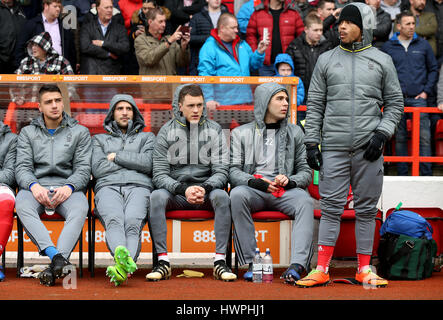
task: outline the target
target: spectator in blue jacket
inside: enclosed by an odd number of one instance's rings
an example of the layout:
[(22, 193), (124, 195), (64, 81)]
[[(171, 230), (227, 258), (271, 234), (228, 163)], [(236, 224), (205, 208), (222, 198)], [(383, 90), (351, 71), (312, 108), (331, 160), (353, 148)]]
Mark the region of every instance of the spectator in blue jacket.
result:
[(256, 0), (249, 0), (241, 6), (241, 7), (237, 14), (238, 26), (239, 26), (240, 36), (243, 39), (245, 39), (247, 26), (249, 22), (249, 20), (251, 16), (254, 11), (254, 6), (260, 3), (260, 1)]
[[(225, 13), (220, 16), (217, 25), (217, 29), (213, 29), (210, 36), (200, 50), (199, 58), (198, 71), (200, 76), (241, 76), (246, 77), (250, 75), (250, 68), (257, 70), (263, 65), (263, 63), (268, 42), (261, 41), (258, 46), (257, 50), (253, 52), (249, 45), (237, 36), (238, 28), (238, 23), (236, 17), (230, 13)], [(213, 110), (220, 105), (250, 104), (253, 100), (251, 89), (249, 85), (227, 84), (221, 84), (213, 85), (210, 84), (206, 85), (202, 85), (207, 107)]]
[[(291, 77), (295, 77), (294, 72), (294, 65), (291, 56), (285, 53), (282, 53), (277, 55), (274, 63), (275, 75), (277, 77), (281, 76), (285, 77), (287, 76)], [(303, 82), (300, 77), (297, 87), (297, 105), (302, 105), (305, 95), (305, 91)]]
[[(411, 12), (402, 12), (396, 16), (396, 27), (399, 31), (394, 34), (392, 38), (383, 45), (382, 50), (391, 56), (397, 71), (404, 98), (404, 105), (410, 107), (427, 107), (427, 100), (432, 91), (438, 76), (438, 68), (436, 60), (431, 47), (427, 41), (420, 37), (415, 32), (415, 18)], [(431, 138), (429, 114), (425, 113), (421, 113), (420, 118), (420, 156), (431, 156)], [(406, 128), (406, 118), (410, 117), (410, 114), (404, 114), (398, 128), (396, 135), (396, 155), (401, 156), (408, 156), (407, 140), (408, 136)], [(432, 175), (432, 163), (420, 163), (420, 175)], [(408, 175), (408, 167), (407, 163), (397, 163), (398, 175)]]

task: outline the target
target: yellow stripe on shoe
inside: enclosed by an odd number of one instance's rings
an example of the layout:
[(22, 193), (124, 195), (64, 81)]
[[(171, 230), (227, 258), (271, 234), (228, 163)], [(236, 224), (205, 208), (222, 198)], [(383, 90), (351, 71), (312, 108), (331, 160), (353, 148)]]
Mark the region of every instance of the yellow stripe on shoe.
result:
[(298, 287), (307, 288), (319, 286), (325, 286), (330, 283), (330, 279), (329, 274), (323, 272), (316, 269), (313, 269), (307, 276), (299, 280), (295, 283)]

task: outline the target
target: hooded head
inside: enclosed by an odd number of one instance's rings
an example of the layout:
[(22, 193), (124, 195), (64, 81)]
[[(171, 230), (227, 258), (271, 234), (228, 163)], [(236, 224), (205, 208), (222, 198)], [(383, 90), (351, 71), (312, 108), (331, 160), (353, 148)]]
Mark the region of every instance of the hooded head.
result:
[[(180, 95), (181, 91), (185, 88), (191, 86), (195, 86), (199, 88), (200, 88), (198, 85), (194, 84), (184, 84), (176, 88), (172, 104), (172, 108), (175, 119), (177, 121), (183, 126), (186, 126), (187, 119), (183, 113), (180, 109), (180, 105), (183, 105), (183, 103), (180, 103)], [(203, 105), (200, 119), (197, 123), (201, 124), (206, 120), (207, 116), (206, 105), (204, 100), (203, 93), (202, 91), (196, 88), (196, 90), (192, 90), (193, 94), (189, 94), (193, 97), (197, 97), (193, 95), (195, 94), (198, 96), (200, 91), (202, 98), (203, 96)], [(181, 102), (183, 102), (183, 94), (182, 96), (182, 100)]]
[[(347, 21), (352, 23), (357, 26), (360, 30), (362, 35), (361, 48), (367, 47), (372, 44), (373, 38), (373, 31), (376, 27), (376, 19), (373, 11), (370, 6), (359, 2), (354, 2), (356, 3), (351, 3), (343, 7), (337, 22), (340, 26), (341, 21)], [(344, 44), (347, 45), (352, 45), (350, 44)]]
[(281, 53), (276, 56), (274, 64), (274, 69), (277, 77), (278, 76), (284, 76), (280, 74), (278, 69), (280, 64), (283, 63), (288, 64), (291, 68), (291, 74), (285, 76), (294, 76), (294, 68), (293, 61), (290, 55), (289, 55), (285, 53)]
[[(283, 91), (289, 96), (289, 94), (285, 87), (279, 84), (275, 83), (267, 83), (259, 85), (255, 90), (254, 95), (254, 116), (259, 128), (263, 128), (265, 126), (265, 122), (264, 122), (267, 110), (268, 110), (268, 106), (272, 98), (279, 92)], [(289, 108), (286, 114), (286, 121), (289, 116)]]
[(134, 130), (141, 131), (145, 126), (144, 119), (137, 106), (134, 99), (131, 95), (123, 94), (116, 94), (111, 100), (109, 109), (107, 115), (104, 120), (104, 126), (105, 130), (111, 133), (116, 133), (120, 131), (119, 127), (117, 123), (114, 118), (114, 113), (116, 106), (119, 102), (124, 101), (128, 103), (132, 106), (133, 116), (132, 120), (128, 120), (127, 134)]
[(49, 56), (58, 55), (58, 54), (52, 46), (52, 40), (50, 34), (47, 32), (43, 32), (35, 36), (27, 42), (27, 48), (29, 56), (36, 58), (38, 58), (34, 56), (33, 50), (33, 46), (36, 45), (42, 50), (46, 53), (46, 57)]

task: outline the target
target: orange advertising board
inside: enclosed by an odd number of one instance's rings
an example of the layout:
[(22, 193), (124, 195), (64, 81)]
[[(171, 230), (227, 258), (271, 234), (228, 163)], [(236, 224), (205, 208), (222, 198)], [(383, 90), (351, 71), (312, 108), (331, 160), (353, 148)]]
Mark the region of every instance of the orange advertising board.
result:
[[(209, 220), (207, 221), (192, 222), (184, 221), (181, 222), (181, 252), (206, 252), (210, 253), (215, 252), (215, 245), (214, 220)], [(280, 222), (255, 222), (255, 235), (260, 252), (264, 253), (267, 247), (270, 249), (273, 259), (273, 263), (278, 264), (280, 260)]]

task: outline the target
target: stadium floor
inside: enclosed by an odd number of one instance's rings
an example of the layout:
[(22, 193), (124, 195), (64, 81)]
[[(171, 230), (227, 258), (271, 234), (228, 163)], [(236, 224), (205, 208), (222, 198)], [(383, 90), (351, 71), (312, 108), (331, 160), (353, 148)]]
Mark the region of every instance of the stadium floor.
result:
[[(95, 277), (91, 278), (86, 268), (82, 279), (78, 277), (76, 281), (66, 281), (69, 288), (64, 288), (63, 279), (58, 279), (55, 287), (47, 287), (40, 285), (38, 280), (33, 278), (16, 278), (14, 268), (7, 268), (6, 273), (6, 280), (0, 283), (0, 300), (124, 300), (253, 300), (257, 301), (274, 300), (438, 300), (443, 301), (443, 272), (434, 272), (432, 277), (422, 281), (390, 281), (387, 288), (368, 289), (361, 286), (336, 283), (323, 287), (304, 289), (285, 284), (279, 277), (284, 269), (276, 269), (274, 273), (274, 282), (270, 284), (260, 284), (250, 283), (240, 280), (233, 282), (225, 282), (213, 280), (211, 269), (193, 269), (205, 273), (204, 278), (185, 278), (176, 276), (182, 273), (182, 269), (173, 269), (172, 280), (156, 282), (145, 282), (145, 275), (150, 270), (146, 269), (137, 270), (127, 283), (117, 287), (110, 283), (105, 274), (105, 269), (96, 269)], [(353, 277), (355, 269), (351, 268), (331, 268), (330, 272), (332, 279), (347, 277)], [(240, 270), (239, 274), (241, 278), (245, 270)]]

